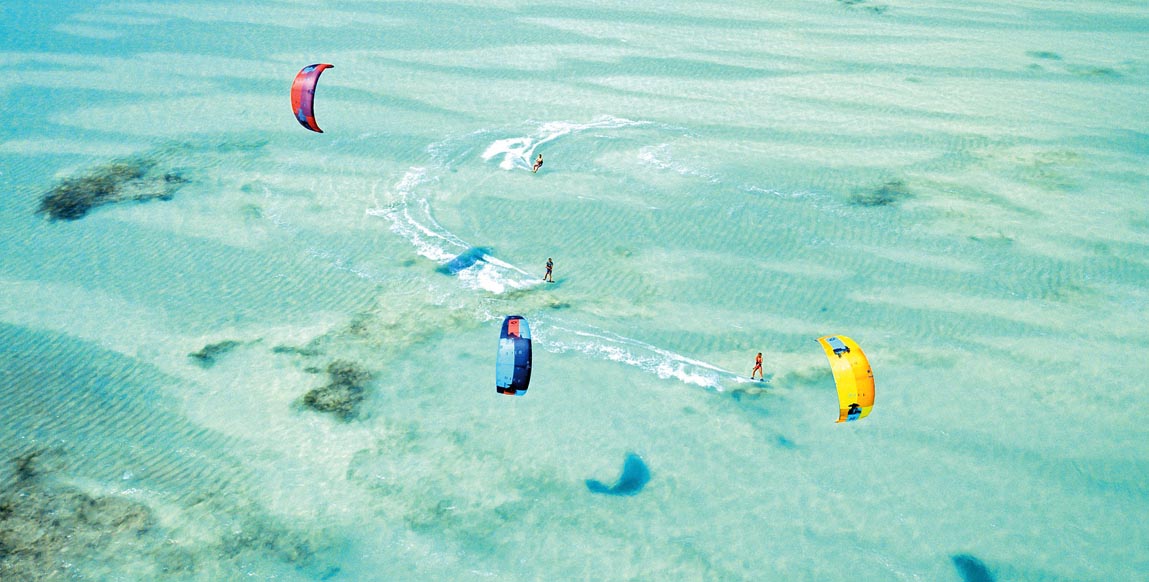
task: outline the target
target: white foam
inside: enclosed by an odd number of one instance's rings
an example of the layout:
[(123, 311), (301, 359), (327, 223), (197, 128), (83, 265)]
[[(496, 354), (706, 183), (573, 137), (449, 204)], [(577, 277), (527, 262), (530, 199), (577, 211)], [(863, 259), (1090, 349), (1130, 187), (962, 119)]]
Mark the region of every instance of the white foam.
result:
[[(416, 188), (431, 182), (424, 167), (412, 167), (395, 186), (396, 201), (386, 207), (366, 210), (367, 215), (386, 217), (391, 223), (391, 231), (408, 240), (419, 255), (442, 264), (447, 263), (474, 246), (443, 227), (434, 218), (428, 197), (416, 195)], [(455, 274), (464, 287), (499, 294), (512, 290), (525, 289), (538, 283), (523, 269), (485, 253), (475, 264)]]
[(503, 153), (503, 159), (499, 165), (501, 169), (510, 170), (518, 166), (528, 168), (527, 157), (531, 155), (536, 147), (529, 138), (512, 138), (495, 141), (481, 154), (485, 161)]
[(444, 229), (432, 218), (429, 203), (424, 197), (416, 200), (414, 213), (412, 209), (411, 199), (417, 187), (429, 181), (424, 167), (412, 167), (404, 175), (394, 189), (398, 199), (387, 207), (367, 209), (365, 214), (387, 218), (391, 223), (391, 231), (408, 240), (419, 255), (438, 262), (445, 262), (459, 255), (458, 250), (467, 248), (466, 243)]
[(481, 258), (488, 263), (501, 267), (505, 269), (517, 271), (517, 272), (527, 276), (531, 276), (531, 274), (520, 268), (509, 263), (507, 263), (490, 255), (485, 255)]
[[(434, 181), (425, 167), (411, 167), (394, 187), (394, 201), (387, 206), (366, 209), (368, 215), (386, 217), (391, 223), (391, 231), (408, 240), (419, 255), (444, 265), (473, 246), (445, 228), (434, 219), (429, 197), (417, 194), (419, 188)], [(587, 123), (553, 121), (540, 123), (530, 135), (496, 140), (488, 146), (481, 157), (486, 161), (501, 156), (500, 167), (509, 170), (518, 167), (527, 168), (536, 148), (559, 138), (589, 130), (613, 129), (641, 125), (648, 123), (610, 116), (601, 116)], [(487, 254), (473, 265), (457, 273), (458, 278), (465, 287), (500, 294), (508, 291), (528, 288), (538, 284), (533, 275), (518, 267)], [(443, 164), (450, 157), (449, 150), (455, 148), (459, 140), (447, 139), (427, 146), (426, 150)], [(486, 132), (475, 132), (466, 137), (478, 136)]]
[(646, 124), (646, 122), (636, 121), (610, 116), (601, 116), (588, 123), (578, 123), (562, 121), (543, 122), (531, 135), (497, 140), (488, 146), (481, 156), (485, 162), (502, 155), (499, 167), (505, 170), (512, 170), (516, 168), (529, 169), (536, 150), (539, 146), (566, 136), (593, 129), (614, 129)]
[[(608, 331), (580, 326), (549, 326), (542, 321), (537, 333), (541, 348), (559, 351), (573, 351), (639, 368), (663, 379), (674, 379), (686, 384), (722, 391), (724, 381), (740, 382), (746, 380), (732, 372), (711, 364)], [(410, 241), (418, 254), (443, 265), (474, 246), (447, 230), (434, 219), (429, 198), (417, 192), (420, 188), (434, 181), (424, 167), (411, 167), (394, 187), (394, 201), (386, 207), (367, 209), (367, 215), (386, 217), (391, 223), (391, 231)], [(541, 123), (532, 135), (497, 140), (488, 146), (482, 156), (485, 161), (501, 156), (500, 168), (526, 167), (536, 148), (561, 137), (592, 129), (610, 129), (639, 125), (646, 123), (611, 117), (601, 117), (591, 122), (582, 124), (558, 121)], [(534, 287), (542, 283), (534, 276), (517, 266), (485, 253), (477, 262), (455, 274), (462, 287), (497, 294)], [(691, 175), (717, 181), (717, 177), (666, 161), (669, 146), (663, 145), (645, 149), (639, 154), (649, 163), (687, 175)], [(426, 148), (442, 155), (448, 140)], [(496, 315), (487, 312), (486, 317), (497, 320)]]
[[(656, 169), (675, 173), (684, 177), (702, 179), (712, 184), (719, 184), (728, 183), (720, 175), (704, 168), (692, 167), (677, 160), (673, 155), (670, 144), (662, 143), (657, 145), (645, 146), (639, 150), (638, 157), (641, 162)], [(804, 198), (814, 196), (812, 192), (804, 191), (786, 192), (771, 188), (750, 184), (743, 184), (738, 186), (741, 191), (752, 194), (765, 194), (779, 198), (786, 199)]]
[(805, 198), (815, 196), (812, 192), (806, 191), (784, 192), (779, 190), (751, 185), (747, 185), (742, 188), (745, 192), (756, 194), (765, 194), (779, 198), (787, 199), (800, 198)]
[(536, 335), (541, 347), (555, 351), (576, 351), (587, 355), (636, 367), (656, 375), (661, 379), (675, 379), (687, 384), (723, 391), (722, 381), (739, 379), (739, 375), (715, 365), (607, 331), (592, 328), (578, 329), (561, 325), (548, 325), (544, 320), (536, 323)]
[[(538, 336), (544, 348), (559, 351), (576, 351), (587, 355), (636, 367), (665, 379), (675, 379), (686, 384), (723, 391), (723, 381), (743, 381), (737, 374), (708, 363), (636, 340), (598, 329), (543, 325)], [(386, 217), (391, 223), (391, 230), (409, 241), (420, 256), (445, 264), (474, 246), (447, 230), (434, 219), (429, 198), (416, 192), (433, 181), (424, 167), (411, 167), (393, 188), (395, 199), (389, 206), (366, 210), (368, 215)], [(601, 117), (589, 123), (553, 122), (542, 123), (532, 135), (498, 140), (488, 146), (482, 157), (486, 161), (502, 155), (501, 168), (508, 169), (525, 165), (538, 146), (564, 136), (592, 129), (609, 129), (639, 125), (646, 123), (611, 117)], [(489, 254), (484, 254), (479, 261), (455, 274), (463, 288), (498, 294), (535, 287), (541, 281), (523, 269)], [(651, 163), (662, 163), (655, 150), (644, 150)], [(443, 152), (440, 145), (432, 144), (427, 151)], [(678, 166), (679, 173), (691, 173), (688, 168)], [(706, 173), (693, 173), (707, 178)], [(488, 312), (487, 317), (497, 318)]]
[[(525, 289), (537, 285), (540, 281), (530, 280), (525, 280), (514, 278), (507, 273), (507, 269), (497, 264), (486, 262), (489, 255), (485, 255), (483, 260), (468, 268), (458, 272), (457, 277), (465, 287), (487, 291), (494, 294), (501, 294), (507, 291)], [(499, 261), (502, 265), (506, 265), (516, 271), (522, 271), (518, 268)]]

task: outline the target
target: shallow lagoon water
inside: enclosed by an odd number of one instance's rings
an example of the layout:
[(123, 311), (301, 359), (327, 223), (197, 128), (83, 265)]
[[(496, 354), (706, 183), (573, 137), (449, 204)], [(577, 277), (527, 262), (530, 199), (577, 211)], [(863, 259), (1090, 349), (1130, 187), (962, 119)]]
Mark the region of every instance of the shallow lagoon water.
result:
[[(764, 8), (752, 3), (523, 4), (493, 1), (444, 3), (361, 2), (311, 5), (271, 2), (13, 4), (2, 9), (9, 82), (0, 92), (21, 121), (0, 127), (0, 246), (0, 407), (3, 474), (0, 571), (5, 579), (456, 579), (1135, 580), (1148, 566), (1149, 457), (1138, 418), (1144, 394), (1149, 228), (1146, 200), (1148, 13), (1134, 3), (963, 3), (800, 2)], [(35, 211), (52, 187), (126, 158), (187, 178), (168, 200), (106, 204), (75, 220), (51, 220)], [(867, 420), (836, 426), (832, 379), (816, 337), (849, 334), (867, 350), (877, 381), (877, 406)], [(536, 355), (530, 394), (510, 399), (495, 395), (493, 361), (501, 317), (513, 312), (530, 319)], [(290, 78), (311, 62), (332, 62), (316, 93), (321, 136), (302, 130), (289, 114)], [(350, 362), (368, 378), (350, 416), (307, 407), (308, 391), (337, 384), (332, 363)], [(612, 479), (630, 452), (646, 462), (650, 480), (632, 496), (594, 495), (585, 482)], [(746, 381), (756, 352), (764, 351), (769, 384)], [(555, 285), (540, 282), (546, 257), (555, 258)], [(527, 165), (538, 152), (547, 160), (537, 175)], [(473, 248), (465, 270), (446, 267)]]

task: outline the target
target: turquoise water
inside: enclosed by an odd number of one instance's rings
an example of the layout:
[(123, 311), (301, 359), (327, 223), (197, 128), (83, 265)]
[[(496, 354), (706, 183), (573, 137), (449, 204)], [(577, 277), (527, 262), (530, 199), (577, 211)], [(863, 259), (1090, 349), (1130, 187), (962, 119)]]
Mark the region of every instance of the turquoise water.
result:
[[(1149, 452), (1144, 429), (1149, 251), (1149, 12), (1138, 2), (842, 2), (526, 3), (480, 0), (451, 3), (334, 2), (9, 3), (0, 8), (8, 122), (0, 126), (0, 454), (0, 578), (152, 580), (1134, 580), (1149, 571)], [(121, 191), (170, 191), (170, 199), (106, 204), (70, 221), (36, 212), (47, 192), (127, 159), (147, 169)], [(872, 416), (839, 426), (832, 378), (817, 336), (848, 334), (867, 351), (878, 386)], [(499, 324), (508, 313), (528, 317), (535, 340), (534, 376), (527, 397), (497, 397), (493, 382)], [(321, 135), (292, 120), (287, 90), (300, 67), (331, 62), (316, 91)], [(585, 481), (614, 482), (630, 452), (646, 462), (652, 478), (635, 496), (594, 495)], [(345, 415), (305, 406), (310, 390), (352, 386), (362, 400)], [(475, 246), (486, 259), (454, 276), (440, 267)], [(763, 351), (768, 384), (747, 382), (756, 352)], [(556, 284), (541, 283), (546, 258), (554, 257)], [(541, 152), (547, 163), (534, 175), (528, 163)]]

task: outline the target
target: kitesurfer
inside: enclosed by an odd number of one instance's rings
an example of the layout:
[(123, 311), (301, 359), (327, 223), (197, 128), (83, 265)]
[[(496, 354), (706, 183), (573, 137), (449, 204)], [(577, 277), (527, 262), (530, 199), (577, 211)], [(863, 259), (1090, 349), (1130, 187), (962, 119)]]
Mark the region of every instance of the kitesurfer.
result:
[(762, 365), (762, 353), (758, 352), (755, 361), (755, 365), (752, 371), (751, 379), (754, 379), (756, 373), (760, 376), (759, 380), (760, 379), (764, 380)]
[(543, 164), (543, 157), (541, 153), (537, 157), (532, 169), (532, 172), (536, 174)]
[(543, 278), (544, 281), (550, 282), (554, 282), (552, 273), (553, 267), (553, 262), (551, 258), (548, 258), (546, 265), (546, 272)]

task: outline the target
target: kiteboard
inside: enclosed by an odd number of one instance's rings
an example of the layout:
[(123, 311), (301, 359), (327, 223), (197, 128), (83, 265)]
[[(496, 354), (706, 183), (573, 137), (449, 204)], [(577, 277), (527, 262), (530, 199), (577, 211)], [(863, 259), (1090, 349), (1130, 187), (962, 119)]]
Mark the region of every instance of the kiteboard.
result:
[(527, 391), (531, 375), (532, 355), (530, 329), (526, 319), (518, 315), (506, 316), (502, 326), (496, 360), (496, 389), (499, 394), (522, 396)]
[(772, 378), (773, 374), (768, 377), (764, 377), (760, 378), (755, 377), (753, 378), (740, 375), (736, 377), (736, 381), (740, 383), (754, 383), (769, 384)]

